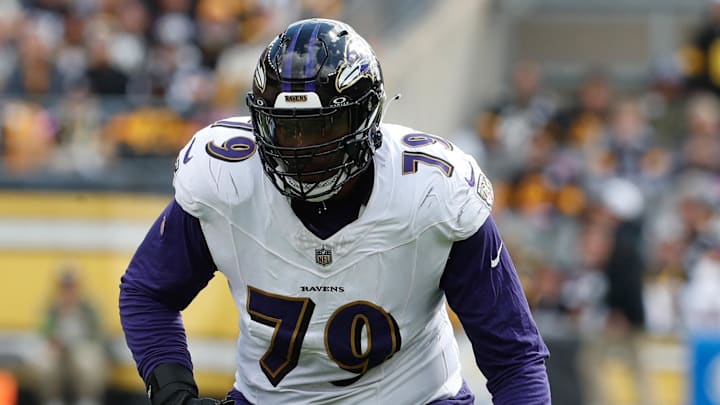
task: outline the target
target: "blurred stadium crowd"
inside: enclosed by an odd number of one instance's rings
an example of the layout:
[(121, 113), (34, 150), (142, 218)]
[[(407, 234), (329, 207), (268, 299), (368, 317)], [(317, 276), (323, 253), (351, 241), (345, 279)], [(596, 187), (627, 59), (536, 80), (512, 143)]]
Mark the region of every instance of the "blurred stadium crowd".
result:
[(197, 129), (219, 118), (238, 114), (238, 107), (243, 108), (245, 92), (260, 51), (273, 35), (292, 20), (312, 16), (337, 17), (342, 9), (342, 1), (314, 0), (303, 1), (143, 0), (5, 0), (0, 3), (0, 87), (4, 101), (1, 144), (4, 169), (13, 175), (49, 170), (91, 177), (114, 160), (129, 157), (165, 157), (173, 155)]
[[(642, 87), (630, 90), (617, 86), (606, 66), (589, 69), (581, 82), (570, 89), (556, 89), (544, 81), (542, 65), (529, 60), (515, 63), (501, 97), (479, 110), (466, 130), (451, 139), (475, 156), (495, 184), (495, 214), (521, 276), (538, 324), (549, 343), (570, 347), (567, 364), (559, 353), (550, 370), (558, 384), (552, 388), (559, 403), (576, 403), (581, 396), (599, 398), (603, 394), (577, 391), (582, 386), (599, 389), (603, 384), (573, 384), (597, 379), (597, 365), (609, 355), (621, 356), (638, 376), (636, 402), (659, 403), (643, 392), (643, 361), (636, 346), (638, 339), (680, 340), (699, 332), (720, 330), (720, 85), (720, 6), (715, 4), (675, 56), (655, 67)], [(343, 0), (4, 0), (0, 2), (0, 174), (24, 188), (37, 177), (68, 174), (90, 183), (116, 165), (142, 158), (170, 161), (196, 130), (217, 119), (244, 113), (244, 95), (261, 48), (288, 21), (310, 16), (343, 17)]]
[[(494, 210), (519, 270), (523, 273), (528, 298), (545, 338), (571, 352), (564, 376), (554, 388), (568, 390), (574, 404), (583, 395), (587, 400), (608, 401), (607, 395), (599, 392), (608, 388), (596, 375), (610, 356), (628, 365), (637, 403), (661, 403), (647, 380), (647, 363), (639, 344), (650, 341), (681, 341), (720, 330), (720, 98), (720, 41), (720, 2), (710, 2), (706, 20), (702, 20), (674, 56), (653, 65), (645, 84), (631, 88), (618, 86), (606, 66), (590, 67), (576, 87), (562, 93), (544, 83), (542, 67), (531, 61), (517, 61), (509, 77), (506, 93), (479, 113), (471, 131), (455, 141), (473, 150), (494, 183), (496, 198)], [(585, 393), (572, 393), (577, 382), (585, 382)]]

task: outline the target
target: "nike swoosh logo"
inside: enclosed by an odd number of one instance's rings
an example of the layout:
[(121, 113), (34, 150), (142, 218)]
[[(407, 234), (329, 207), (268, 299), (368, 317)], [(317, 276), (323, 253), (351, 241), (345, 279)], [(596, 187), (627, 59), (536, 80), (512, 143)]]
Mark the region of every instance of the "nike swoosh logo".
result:
[(496, 268), (500, 261), (500, 255), (503, 247), (503, 243), (501, 241), (501, 244), (499, 248), (498, 249), (497, 254), (495, 258), (491, 258), (490, 264), (491, 266), (491, 268)]
[(183, 159), (183, 163), (186, 164), (195, 156), (190, 156), (190, 151), (192, 148), (196, 138), (193, 138), (184, 155)]
[(474, 187), (476, 183), (476, 180), (474, 174), (474, 168), (472, 164), (470, 162), (471, 172), (470, 176), (469, 178), (465, 178), (465, 180), (470, 187)]

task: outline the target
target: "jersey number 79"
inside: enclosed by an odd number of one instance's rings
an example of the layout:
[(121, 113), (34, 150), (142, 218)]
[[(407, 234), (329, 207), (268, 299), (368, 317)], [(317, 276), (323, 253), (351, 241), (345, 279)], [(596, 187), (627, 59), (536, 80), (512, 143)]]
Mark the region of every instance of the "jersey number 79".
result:
[[(329, 318), (325, 326), (324, 341), (327, 354), (340, 368), (359, 375), (350, 379), (331, 381), (336, 386), (347, 386), (357, 381), (370, 369), (384, 362), (401, 348), (401, 338), (397, 322), (390, 314), (375, 304), (363, 300), (350, 302), (336, 309)], [(315, 306), (311, 299), (306, 297), (290, 297), (274, 294), (248, 286), (247, 310), (252, 320), (274, 328), (269, 348), (259, 361), (260, 367), (274, 387), (298, 364), (301, 347)], [(362, 347), (363, 330), (367, 339), (366, 348)]]

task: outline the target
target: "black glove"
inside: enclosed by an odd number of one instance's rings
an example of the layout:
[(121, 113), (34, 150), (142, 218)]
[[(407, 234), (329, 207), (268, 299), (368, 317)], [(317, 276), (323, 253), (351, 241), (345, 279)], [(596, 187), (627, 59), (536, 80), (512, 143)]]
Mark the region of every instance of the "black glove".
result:
[(170, 363), (165, 363), (156, 367), (151, 374), (146, 383), (147, 391), (148, 396), (152, 405), (231, 405), (235, 402), (230, 399), (221, 401), (208, 398), (198, 398), (198, 390), (192, 372), (188, 369), (178, 364)]

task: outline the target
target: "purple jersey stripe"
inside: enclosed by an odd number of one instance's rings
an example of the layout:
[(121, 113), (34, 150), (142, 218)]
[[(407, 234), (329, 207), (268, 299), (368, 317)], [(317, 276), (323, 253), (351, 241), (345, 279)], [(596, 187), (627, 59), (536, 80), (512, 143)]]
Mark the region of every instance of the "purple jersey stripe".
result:
[[(310, 40), (308, 47), (308, 54), (303, 76), (306, 78), (311, 74), (314, 68), (313, 65), (318, 62), (315, 55), (314, 48), (317, 38), (317, 34), (320, 28), (320, 24), (316, 24), (314, 29), (311, 35)], [(316, 89), (315, 80), (309, 80), (305, 82), (305, 91), (314, 92)]]
[(496, 405), (514, 404), (537, 405), (550, 405), (549, 386), (544, 361), (550, 355), (540, 335), (531, 314), (514, 266), (493, 219), (489, 217), (480, 229), (471, 237), (453, 244), (441, 281), (440, 287), (444, 290), (449, 305), (457, 314), (472, 344), (477, 364), (488, 380), (487, 386)]
[[(286, 54), (291, 56), (295, 50), (298, 38), (305, 24), (303, 23), (295, 32), (287, 49)], [(285, 61), (283, 77), (287, 77), (288, 72), (292, 75), (292, 66), (294, 59), (291, 57), (287, 57)], [(286, 80), (281, 80), (281, 86), (282, 92), (287, 92), (291, 91), (291, 84)]]

